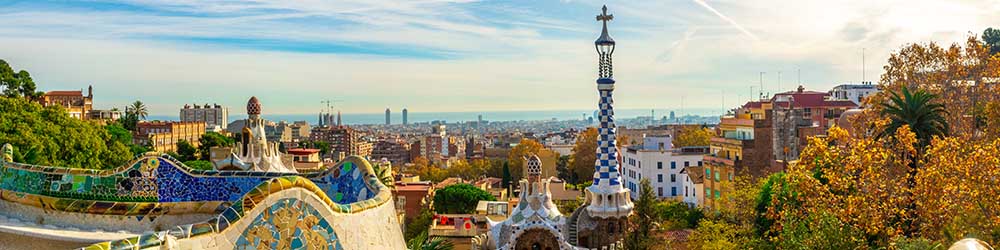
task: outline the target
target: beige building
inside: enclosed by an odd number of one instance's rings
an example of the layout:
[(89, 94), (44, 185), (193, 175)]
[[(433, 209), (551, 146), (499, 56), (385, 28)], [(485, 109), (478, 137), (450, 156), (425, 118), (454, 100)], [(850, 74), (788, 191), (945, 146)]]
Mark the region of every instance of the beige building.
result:
[(217, 104), (210, 105), (208, 104), (200, 105), (196, 104), (190, 105), (186, 104), (180, 111), (180, 118), (182, 122), (203, 122), (206, 124), (206, 128), (211, 129), (218, 128), (222, 130), (226, 130), (228, 123), (228, 108)]
[(162, 153), (169, 152), (176, 152), (177, 148), (176, 143), (182, 140), (188, 141), (195, 147), (199, 146), (200, 138), (206, 131), (206, 127), (204, 122), (179, 122), (174, 121), (170, 122), (141, 122), (137, 124), (136, 132), (133, 136), (133, 143), (137, 145), (149, 145), (154, 151)]
[(67, 113), (74, 118), (84, 120), (90, 119), (90, 113), (93, 109), (92, 98), (93, 100), (92, 87), (90, 85), (86, 96), (84, 96), (82, 91), (50, 91), (44, 94), (39, 101), (44, 106), (61, 106), (66, 109)]
[(315, 171), (320, 170), (323, 166), (323, 162), (319, 155), (320, 149), (293, 148), (287, 150), (287, 154), (291, 155), (294, 168), (299, 172), (304, 172)]

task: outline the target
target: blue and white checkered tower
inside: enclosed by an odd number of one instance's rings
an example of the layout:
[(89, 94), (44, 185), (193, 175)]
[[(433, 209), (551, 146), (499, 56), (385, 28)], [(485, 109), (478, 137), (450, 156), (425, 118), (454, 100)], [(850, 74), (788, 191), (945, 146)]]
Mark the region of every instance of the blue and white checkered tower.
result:
[(631, 213), (633, 206), (627, 190), (622, 185), (619, 169), (618, 152), (616, 145), (616, 127), (614, 121), (613, 99), (612, 95), (615, 84), (613, 77), (612, 56), (615, 46), (615, 42), (608, 33), (607, 22), (613, 19), (613, 15), (608, 15), (606, 6), (603, 6), (601, 15), (596, 16), (597, 21), (602, 21), (603, 27), (601, 35), (595, 42), (595, 46), (599, 55), (599, 77), (596, 82), (600, 97), (599, 104), (599, 126), (594, 178), (591, 186), (587, 188), (589, 202), (588, 211), (592, 216), (603, 218), (626, 217)]

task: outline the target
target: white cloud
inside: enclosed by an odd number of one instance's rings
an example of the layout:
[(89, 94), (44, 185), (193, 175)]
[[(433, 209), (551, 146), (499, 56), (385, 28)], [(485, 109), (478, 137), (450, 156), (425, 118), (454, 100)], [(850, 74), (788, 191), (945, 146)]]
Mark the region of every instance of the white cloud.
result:
[[(593, 41), (600, 25), (592, 19), (603, 2), (579, 1), (554, 3), (532, 2), (519, 6), (490, 2), (460, 1), (330, 1), (308, 0), (278, 1), (165, 1), (135, 0), (126, 2), (156, 11), (66, 9), (62, 8), (8, 9), (0, 14), (0, 53), (17, 68), (28, 69), (46, 89), (78, 89), (92, 83), (99, 93), (98, 104), (123, 105), (133, 99), (148, 99), (154, 114), (173, 114), (182, 103), (215, 101), (239, 108), (249, 95), (258, 95), (272, 111), (286, 113), (312, 113), (321, 106), (317, 100), (331, 98), (346, 99), (341, 107), (352, 112), (379, 112), (387, 106), (408, 106), (411, 110), (446, 111), (539, 109), (588, 109), (595, 106)], [(683, 95), (686, 107), (721, 107), (721, 95), (733, 106), (738, 96), (746, 97), (759, 72), (766, 71), (766, 92), (778, 92), (777, 71), (784, 72), (781, 87), (788, 89), (796, 82), (795, 72), (800, 68), (807, 87), (821, 91), (841, 82), (861, 79), (860, 50), (867, 48), (868, 80), (876, 79), (889, 53), (907, 43), (933, 41), (948, 43), (962, 41), (969, 32), (978, 33), (1000, 17), (1000, 4), (992, 1), (890, 1), (697, 0), (691, 1), (626, 1), (609, 3), (609, 11), (616, 16), (610, 28), (619, 44), (615, 57), (618, 108), (678, 108)], [(448, 55), (448, 59), (425, 59), (401, 56), (280, 52), (162, 40), (161, 37), (213, 37), (373, 45)]]

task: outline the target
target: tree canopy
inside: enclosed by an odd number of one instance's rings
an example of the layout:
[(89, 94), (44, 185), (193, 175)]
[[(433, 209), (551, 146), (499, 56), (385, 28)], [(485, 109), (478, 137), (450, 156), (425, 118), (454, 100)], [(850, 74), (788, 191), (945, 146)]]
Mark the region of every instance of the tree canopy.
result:
[(1000, 29), (996, 29), (991, 27), (984, 30), (982, 37), (983, 40), (986, 45), (989, 46), (990, 52), (991, 54), (995, 54), (1000, 53)]
[(472, 185), (466, 184), (454, 184), (436, 191), (434, 197), (434, 209), (437, 214), (469, 214), (474, 212), (477, 204), (480, 200), (491, 201), (496, 201), (495, 197), (489, 193)]
[(525, 158), (533, 154), (537, 154), (543, 147), (538, 141), (531, 139), (522, 139), (517, 146), (513, 147), (508, 155), (508, 161), (510, 164), (510, 172), (512, 180), (516, 181), (521, 179), (523, 176), (523, 172), (526, 166)]
[(23, 97), (30, 99), (36, 99), (42, 95), (42, 93), (36, 91), (36, 85), (30, 75), (26, 70), (22, 70), (15, 72), (6, 61), (0, 59), (0, 87), (3, 87), (3, 95), (10, 98)]
[(221, 134), (216, 132), (207, 132), (201, 136), (199, 141), (198, 152), (200, 152), (200, 160), (210, 160), (211, 152), (211, 147), (229, 147), (234, 145), (235, 141), (234, 139)]
[(15, 160), (24, 163), (65, 167), (101, 169), (117, 167), (124, 164), (133, 157), (127, 140), (131, 138), (114, 128), (105, 128), (100, 125), (70, 117), (62, 107), (57, 106), (43, 107), (39, 104), (20, 98), (0, 97), (0, 144), (9, 143), (15, 147)]
[(575, 146), (572, 150), (573, 156), (569, 165), (571, 166), (575, 178), (570, 178), (577, 180), (577, 182), (592, 180), (595, 168), (598, 132), (596, 128), (591, 127), (581, 132), (577, 138)]
[(674, 144), (675, 147), (702, 146), (709, 146), (710, 140), (716, 134), (713, 130), (699, 126), (685, 126), (678, 134)]

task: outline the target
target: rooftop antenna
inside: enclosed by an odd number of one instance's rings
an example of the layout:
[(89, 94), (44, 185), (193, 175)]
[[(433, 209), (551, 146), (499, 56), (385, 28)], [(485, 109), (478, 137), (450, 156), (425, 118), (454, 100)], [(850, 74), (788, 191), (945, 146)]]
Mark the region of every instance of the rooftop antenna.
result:
[(776, 93), (780, 92), (781, 89), (780, 88), (782, 80), (782, 72), (780, 71), (777, 72), (778, 80), (777, 87), (778, 85), (777, 91)]
[(801, 79), (801, 69), (797, 69), (797, 73), (798, 77), (797, 81), (800, 86), (802, 84)]
[(862, 48), (862, 84), (865, 84), (866, 78), (865, 58), (865, 48)]
[(763, 75), (767, 72), (760, 72), (760, 81), (759, 83), (760, 85), (758, 98), (761, 99), (763, 99)]

